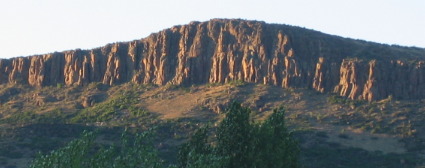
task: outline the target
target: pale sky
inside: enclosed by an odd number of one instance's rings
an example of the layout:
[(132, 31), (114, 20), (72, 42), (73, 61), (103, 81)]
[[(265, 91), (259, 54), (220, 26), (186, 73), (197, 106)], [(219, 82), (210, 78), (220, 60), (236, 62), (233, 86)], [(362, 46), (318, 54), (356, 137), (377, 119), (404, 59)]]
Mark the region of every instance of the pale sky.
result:
[(194, 21), (205, 21), (215, 18), (239, 18), (251, 20), (259, 20), (271, 23), (288, 24), (312, 29), (330, 34), (381, 43), (420, 47), (425, 48), (425, 0), (255, 0), (153, 0), (149, 1), (145, 0), (0, 0), (0, 58), (34, 55), (79, 48), (84, 49), (89, 49), (102, 46), (106, 44), (121, 41), (129, 41), (145, 37), (152, 33), (177, 25), (182, 25)]

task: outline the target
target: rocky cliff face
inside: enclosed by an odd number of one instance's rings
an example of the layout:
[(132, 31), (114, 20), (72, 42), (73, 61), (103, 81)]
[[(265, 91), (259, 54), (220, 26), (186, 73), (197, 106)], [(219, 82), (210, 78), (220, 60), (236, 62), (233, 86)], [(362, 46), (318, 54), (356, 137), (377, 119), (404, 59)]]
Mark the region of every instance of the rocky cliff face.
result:
[(274, 85), (285, 87), (297, 87), (308, 88), (323, 92), (333, 92), (352, 99), (377, 100), (390, 96), (403, 99), (418, 99), (425, 98), (425, 49), (409, 48), (384, 45), (337, 37), (310, 30), (284, 25), (277, 25), (254, 21), (216, 19), (206, 22), (193, 22), (187, 25), (173, 27), (151, 35), (143, 39), (126, 43), (117, 43), (90, 50), (81, 50), (67, 51), (35, 56), (7, 59), (0, 59), (0, 84), (27, 84), (31, 86), (39, 87), (61, 83), (67, 85), (85, 85), (92, 82), (100, 82), (111, 85), (127, 82), (163, 85), (167, 84), (184, 85), (212, 83), (223, 83), (236, 80)]

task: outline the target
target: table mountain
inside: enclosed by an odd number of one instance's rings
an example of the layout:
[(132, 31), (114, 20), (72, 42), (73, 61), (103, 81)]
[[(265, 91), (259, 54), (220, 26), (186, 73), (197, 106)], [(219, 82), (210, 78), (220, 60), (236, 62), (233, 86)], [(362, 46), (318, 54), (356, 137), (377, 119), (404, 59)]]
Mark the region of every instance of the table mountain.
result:
[(60, 84), (71, 85), (86, 85), (92, 82), (100, 82), (111, 85), (129, 82), (162, 85), (168, 84), (181, 85), (188, 85), (212, 83), (224, 83), (237, 80), (255, 83), (260, 83), (285, 87), (307, 88), (323, 92), (332, 92), (345, 97), (370, 101), (382, 99), (391, 96), (398, 99), (425, 99), (425, 49), (412, 47), (393, 46), (344, 38), (298, 27), (254, 21), (226, 19), (213, 19), (206, 22), (192, 22), (186, 25), (172, 27), (153, 34), (145, 38), (129, 42), (120, 42), (89, 50), (73, 50), (40, 55), (7, 59), (0, 59), (0, 84), (22, 84), (37, 87)]

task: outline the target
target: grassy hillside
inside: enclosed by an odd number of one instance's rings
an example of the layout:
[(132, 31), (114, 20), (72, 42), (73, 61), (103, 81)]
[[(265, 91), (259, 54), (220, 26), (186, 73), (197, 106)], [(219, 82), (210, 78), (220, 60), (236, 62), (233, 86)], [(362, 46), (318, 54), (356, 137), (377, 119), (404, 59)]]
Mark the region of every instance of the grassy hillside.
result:
[(287, 122), (301, 146), (302, 164), (306, 167), (413, 167), (423, 165), (424, 161), (425, 143), (424, 125), (425, 117), (425, 101), (397, 101), (390, 98), (377, 102), (368, 102), (348, 100), (334, 95), (328, 95), (302, 89), (284, 89), (272, 86), (249, 84), (239, 81), (235, 81), (225, 85), (214, 84), (186, 87), (170, 85), (162, 86), (126, 84), (113, 86), (108, 86), (98, 83), (93, 83), (86, 87), (65, 87), (61, 85), (36, 89), (23, 86), (12, 86), (4, 85), (0, 87), (0, 167), (25, 167), (38, 151), (45, 153), (63, 146), (80, 135), (83, 130), (97, 130), (100, 136), (96, 140), (102, 143), (110, 143), (118, 140), (123, 130), (127, 129), (133, 132), (139, 132), (148, 128), (156, 127), (157, 133), (156, 145), (164, 159), (175, 163), (177, 146), (186, 141), (196, 128), (208, 123), (214, 125), (222, 119), (222, 112), (231, 101), (236, 100), (253, 110), (253, 120), (263, 120), (271, 114), (273, 108), (285, 106)]

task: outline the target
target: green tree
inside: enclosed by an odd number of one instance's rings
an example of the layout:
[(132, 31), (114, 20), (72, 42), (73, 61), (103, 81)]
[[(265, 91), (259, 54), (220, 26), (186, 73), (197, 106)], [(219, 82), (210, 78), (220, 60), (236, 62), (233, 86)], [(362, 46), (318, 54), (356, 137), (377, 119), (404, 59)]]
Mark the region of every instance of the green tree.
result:
[(272, 167), (281, 168), (287, 168), (300, 167), (298, 158), (300, 150), (299, 151), (298, 143), (292, 138), (285, 125), (284, 119), (285, 112), (283, 108), (274, 109), (274, 110), (271, 116), (263, 123), (256, 126), (254, 136), (257, 140), (255, 146), (254, 153), (256, 154), (255, 161), (256, 159), (255, 167), (274, 168)]
[(178, 156), (179, 163), (179, 167), (190, 168), (220, 168), (225, 166), (227, 162), (227, 158), (218, 155), (214, 152), (214, 148), (208, 143), (208, 127), (203, 127), (198, 129), (187, 143), (183, 144), (180, 148)]
[(75, 168), (79, 168), (86, 164), (85, 161), (87, 161), (86, 158), (90, 149), (93, 145), (93, 142), (95, 137), (92, 132), (84, 132), (81, 138), (70, 142), (67, 146), (57, 150), (51, 152), (50, 154), (44, 155), (39, 154), (29, 167), (32, 168), (57, 168), (64, 167)]
[(235, 103), (231, 103), (225, 113), (226, 116), (220, 124), (217, 129), (217, 151), (219, 155), (223, 156), (227, 156), (229, 159), (228, 165), (225, 167), (234, 168), (249, 167), (254, 156), (253, 150), (254, 148), (255, 138), (251, 136), (253, 136), (253, 126), (250, 122), (250, 109), (243, 107), (238, 103), (234, 102)]
[(39, 154), (29, 167), (32, 168), (95, 168), (143, 168), (147, 167), (152, 168), (156, 168), (163, 167), (162, 160), (158, 158), (158, 153), (154, 147), (152, 140), (152, 130), (136, 135), (132, 138), (127, 133), (123, 133), (121, 141), (121, 144), (101, 148), (97, 150), (94, 141), (96, 137), (93, 132), (84, 132), (81, 138), (72, 141), (66, 146), (57, 150), (55, 150), (46, 155)]
[[(284, 120), (285, 111), (282, 107), (274, 110), (272, 115), (265, 121), (260, 123), (253, 123), (250, 119), (250, 109), (241, 106), (239, 103), (233, 102), (228, 108), (225, 113), (225, 117), (218, 127), (216, 133), (215, 145), (211, 145), (211, 142), (208, 142), (208, 128), (200, 128), (187, 143), (182, 146), (179, 155), (179, 166), (184, 168), (191, 167), (206, 167), (211, 166), (231, 168), (248, 168), (252, 167), (259, 168), (293, 168), (300, 167), (298, 158), (299, 156), (299, 150), (297, 142), (291, 138), (291, 134), (287, 130)], [(212, 164), (213, 160), (216, 164)]]

